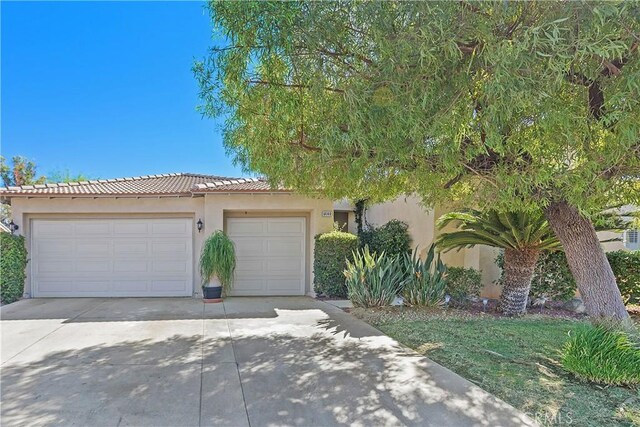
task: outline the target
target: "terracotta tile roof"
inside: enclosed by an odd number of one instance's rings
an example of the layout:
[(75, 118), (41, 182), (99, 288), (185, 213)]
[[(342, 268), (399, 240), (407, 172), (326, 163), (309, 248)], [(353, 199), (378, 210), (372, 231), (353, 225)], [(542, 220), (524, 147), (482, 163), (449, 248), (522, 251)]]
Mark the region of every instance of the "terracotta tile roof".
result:
[(151, 175), (125, 178), (92, 180), (80, 182), (60, 183), (6, 187), (0, 187), (0, 196), (4, 197), (23, 196), (69, 196), (73, 197), (84, 196), (96, 196), (159, 195), (190, 195), (194, 193), (221, 192), (285, 191), (281, 189), (272, 190), (266, 180), (255, 178), (234, 178), (212, 175), (207, 175), (184, 173), (174, 173), (170, 174)]

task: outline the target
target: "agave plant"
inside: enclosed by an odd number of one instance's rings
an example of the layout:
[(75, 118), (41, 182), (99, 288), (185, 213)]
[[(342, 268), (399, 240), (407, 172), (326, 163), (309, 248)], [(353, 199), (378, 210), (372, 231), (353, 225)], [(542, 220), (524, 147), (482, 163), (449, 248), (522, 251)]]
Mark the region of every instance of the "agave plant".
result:
[(347, 266), (345, 272), (348, 296), (355, 307), (377, 307), (390, 305), (401, 290), (405, 275), (403, 265), (399, 262), (397, 257), (389, 257), (383, 251), (380, 255), (370, 252), (367, 245), (364, 249), (353, 252), (353, 262), (347, 260)]
[(450, 224), (457, 224), (458, 230), (441, 234), (436, 240), (436, 244), (441, 250), (446, 251), (479, 245), (486, 245), (504, 249), (504, 285), (500, 300), (500, 309), (507, 315), (523, 314), (526, 310), (527, 300), (536, 263), (541, 252), (545, 250), (550, 251), (560, 249), (560, 242), (555, 236), (542, 212), (513, 212), (501, 213), (491, 209), (485, 213), (475, 210), (446, 213), (437, 220), (439, 230)]
[(203, 245), (200, 260), (200, 272), (203, 282), (203, 287), (208, 283), (217, 279), (224, 290), (226, 294), (231, 290), (236, 264), (236, 260), (234, 244), (223, 231), (217, 230), (209, 236)]
[(445, 294), (445, 289), (447, 284), (446, 277), (447, 267), (441, 262), (440, 255), (435, 253), (435, 245), (431, 244), (426, 257), (423, 261), (419, 256), (417, 248), (412, 255), (405, 254), (403, 259), (406, 273), (406, 277), (402, 291), (402, 295), (405, 301), (408, 305), (419, 306), (437, 306), (443, 301)]

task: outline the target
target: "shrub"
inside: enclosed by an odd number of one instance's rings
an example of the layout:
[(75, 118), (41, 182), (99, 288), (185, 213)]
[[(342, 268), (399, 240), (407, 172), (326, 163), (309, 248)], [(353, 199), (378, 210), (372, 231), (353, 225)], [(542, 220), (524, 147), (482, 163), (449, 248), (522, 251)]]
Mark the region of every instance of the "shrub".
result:
[(435, 246), (431, 245), (425, 260), (420, 259), (417, 249), (414, 251), (413, 255), (405, 254), (403, 258), (406, 277), (402, 291), (402, 295), (406, 304), (414, 306), (436, 306), (441, 303), (445, 295), (446, 279), (446, 267), (442, 262), (439, 254), (435, 255)]
[(565, 345), (562, 351), (562, 364), (565, 369), (584, 380), (609, 385), (633, 385), (640, 384), (640, 348), (637, 343), (632, 341), (629, 334), (621, 330), (615, 329), (602, 325), (585, 325), (577, 330), (574, 335)]
[(446, 284), (445, 292), (451, 297), (451, 304), (455, 306), (462, 307), (467, 305), (470, 299), (479, 297), (482, 287), (481, 276), (481, 272), (472, 268), (452, 267), (447, 267)]
[(614, 251), (606, 254), (616, 279), (619, 289), (626, 304), (640, 304), (640, 251)]
[[(570, 270), (564, 252), (560, 251), (542, 252), (536, 264), (529, 294), (529, 302), (543, 295), (552, 300), (559, 301), (566, 301), (574, 297), (577, 289), (576, 283)], [(502, 270), (504, 263), (504, 255), (501, 251), (496, 258), (496, 263)], [(502, 284), (502, 275), (498, 281), (498, 284)]]
[(315, 235), (314, 268), (314, 289), (317, 294), (333, 297), (345, 298), (347, 295), (344, 272), (347, 259), (352, 259), (352, 255), (358, 248), (358, 241), (357, 236), (349, 233), (334, 230), (333, 232)]
[(217, 277), (225, 292), (227, 293), (231, 290), (236, 266), (236, 257), (234, 245), (230, 238), (221, 230), (216, 230), (206, 239), (202, 247), (200, 259), (200, 272), (204, 287), (212, 278)]
[(360, 245), (361, 249), (368, 245), (370, 252), (379, 254), (383, 252), (390, 256), (403, 255), (411, 252), (411, 238), (408, 231), (408, 225), (404, 222), (397, 220), (392, 220), (377, 228), (370, 227), (359, 234)]
[(22, 297), (24, 291), (25, 271), (27, 260), (27, 253), (23, 236), (0, 233), (0, 299), (5, 303), (10, 303), (15, 301)]
[(347, 260), (347, 267), (344, 273), (349, 298), (355, 307), (378, 307), (390, 305), (400, 291), (406, 276), (402, 264), (397, 257), (388, 256), (384, 252), (380, 254), (371, 253), (366, 245), (364, 249), (353, 253), (353, 261)]

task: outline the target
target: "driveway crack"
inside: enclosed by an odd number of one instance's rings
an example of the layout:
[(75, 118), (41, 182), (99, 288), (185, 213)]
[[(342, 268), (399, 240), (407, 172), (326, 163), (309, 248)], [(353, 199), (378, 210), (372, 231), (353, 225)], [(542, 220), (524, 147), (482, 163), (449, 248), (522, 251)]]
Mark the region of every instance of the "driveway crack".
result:
[(234, 342), (229, 323), (229, 320), (227, 316), (226, 309), (224, 301), (222, 303), (225, 320), (229, 334), (229, 338), (231, 342), (232, 352), (236, 367), (236, 370), (238, 377), (241, 392), (244, 405), (245, 412), (247, 420), (247, 425), (250, 427), (251, 425), (250, 419), (249, 417), (242, 379), (239, 369), (239, 365), (237, 360)]

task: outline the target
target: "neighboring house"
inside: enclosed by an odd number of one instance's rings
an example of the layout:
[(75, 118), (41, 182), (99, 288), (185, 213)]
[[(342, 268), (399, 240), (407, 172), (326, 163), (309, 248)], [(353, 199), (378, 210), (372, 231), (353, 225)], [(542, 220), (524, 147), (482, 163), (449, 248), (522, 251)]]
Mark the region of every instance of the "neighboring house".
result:
[[(346, 231), (356, 233), (354, 206), (346, 201), (333, 202), (329, 199), (304, 197), (282, 188), (272, 189), (265, 180), (181, 173), (67, 183), (0, 188), (0, 200), (11, 203), (14, 222), (19, 226), (18, 233), (25, 235), (30, 259), (24, 293), (32, 297), (133, 296), (188, 296), (201, 294), (198, 260), (203, 240), (217, 229), (224, 229), (236, 245), (237, 259), (236, 281), (232, 295), (313, 295), (313, 266), (314, 235), (333, 229), (334, 221)], [(448, 210), (442, 208), (430, 209), (423, 207), (416, 196), (404, 196), (391, 201), (367, 207), (365, 222), (380, 226), (393, 218), (408, 223), (413, 246), (425, 252), (437, 234), (435, 220)], [(501, 274), (494, 261), (498, 251), (493, 248), (478, 246), (443, 254), (443, 261), (451, 266), (471, 267), (482, 271), (485, 297), (497, 297), (501, 289), (493, 283)], [(605, 249), (638, 248), (638, 231), (630, 229), (620, 241), (605, 244)]]
[(204, 239), (217, 229), (224, 229), (235, 243), (237, 254), (236, 282), (232, 295), (312, 295), (312, 259), (314, 235), (331, 230), (333, 224), (331, 200), (304, 197), (283, 189), (273, 189), (261, 179), (244, 179), (192, 174), (166, 174), (62, 184), (51, 184), (2, 188), (0, 197), (12, 205), (13, 220), (26, 238), (30, 259), (25, 286), (25, 295), (39, 297), (189, 296), (201, 294), (201, 281), (198, 270), (198, 259)]

